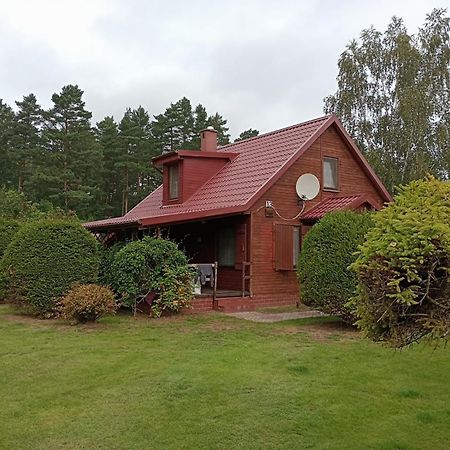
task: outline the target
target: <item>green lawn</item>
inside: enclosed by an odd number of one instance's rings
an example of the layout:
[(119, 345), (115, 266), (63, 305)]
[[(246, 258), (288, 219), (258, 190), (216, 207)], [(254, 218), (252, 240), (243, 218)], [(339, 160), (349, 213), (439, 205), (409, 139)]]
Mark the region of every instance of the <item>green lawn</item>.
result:
[(273, 324), (247, 322), (217, 314), (151, 320), (120, 316), (103, 320), (96, 326), (71, 327), (55, 322), (40, 322), (11, 315), (11, 307), (2, 305), (0, 309), (0, 396), (0, 448), (11, 449), (240, 449), (446, 449), (450, 448), (450, 349), (420, 345), (400, 352), (387, 349), (361, 339), (358, 334), (341, 329), (329, 319), (299, 320)]

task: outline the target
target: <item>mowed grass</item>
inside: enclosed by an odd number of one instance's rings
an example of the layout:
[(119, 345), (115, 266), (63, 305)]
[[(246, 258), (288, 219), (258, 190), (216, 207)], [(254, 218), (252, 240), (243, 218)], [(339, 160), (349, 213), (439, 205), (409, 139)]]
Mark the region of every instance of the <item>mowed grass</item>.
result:
[(421, 345), (401, 351), (390, 350), (361, 339), (359, 334), (340, 328), (330, 319), (299, 320), (272, 324), (246, 322), (219, 314), (150, 320), (121, 316), (106, 319), (96, 326), (71, 327), (55, 322), (41, 322), (13, 316), (10, 306), (0, 306), (0, 447), (7, 449), (282, 449), (450, 449), (450, 348)]

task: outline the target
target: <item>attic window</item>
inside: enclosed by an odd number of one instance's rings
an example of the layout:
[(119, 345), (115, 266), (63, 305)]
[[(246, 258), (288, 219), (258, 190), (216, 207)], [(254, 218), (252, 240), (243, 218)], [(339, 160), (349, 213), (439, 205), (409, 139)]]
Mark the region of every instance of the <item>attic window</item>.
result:
[(324, 157), (323, 160), (323, 188), (326, 190), (331, 190), (338, 191), (338, 159), (331, 157)]
[(169, 199), (177, 199), (179, 196), (179, 168), (178, 164), (174, 164), (169, 166)]

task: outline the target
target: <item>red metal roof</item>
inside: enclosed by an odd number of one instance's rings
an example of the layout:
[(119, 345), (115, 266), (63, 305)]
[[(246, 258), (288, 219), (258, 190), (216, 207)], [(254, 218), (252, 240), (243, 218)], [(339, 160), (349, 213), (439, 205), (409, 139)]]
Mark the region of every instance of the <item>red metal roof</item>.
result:
[(350, 209), (356, 209), (366, 203), (373, 207), (374, 205), (367, 196), (366, 194), (358, 194), (353, 196), (331, 197), (321, 202), (305, 213), (301, 215), (300, 219), (303, 221), (317, 220), (321, 218), (326, 214), (337, 210)]
[(144, 226), (156, 225), (243, 212), (247, 211), (258, 198), (278, 180), (298, 158), (317, 138), (325, 130), (334, 122), (343, 135), (347, 139), (355, 155), (361, 162), (387, 202), (391, 197), (348, 136), (336, 117), (332, 115), (323, 117), (221, 147), (217, 152), (228, 152), (237, 155), (214, 176), (196, 191), (191, 197), (181, 204), (162, 205), (162, 186), (160, 186), (123, 217), (102, 220), (84, 224), (88, 229), (99, 229), (111, 226), (128, 226), (138, 223)]

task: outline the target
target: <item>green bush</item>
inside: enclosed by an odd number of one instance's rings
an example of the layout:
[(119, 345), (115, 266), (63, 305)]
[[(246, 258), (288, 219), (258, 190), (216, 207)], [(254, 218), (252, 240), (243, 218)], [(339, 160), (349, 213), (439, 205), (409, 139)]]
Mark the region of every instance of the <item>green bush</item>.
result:
[(351, 267), (356, 272), (359, 282), (358, 293), (353, 301), (359, 318), (358, 325), (372, 340), (385, 342), (392, 346), (401, 347), (419, 340), (426, 335), (437, 338), (447, 336), (450, 330), (450, 182), (442, 182), (430, 177), (424, 180), (414, 181), (407, 186), (401, 188), (393, 203), (375, 215), (375, 225), (368, 234), (367, 240), (362, 246), (357, 260)]
[(6, 300), (22, 301), (29, 305), (38, 313), (42, 315), (50, 315), (54, 312), (57, 301), (68, 289), (74, 282), (87, 283), (97, 281), (99, 258), (99, 248), (95, 238), (77, 222), (64, 220), (44, 220), (24, 224), (15, 235), (8, 247), (0, 263), (0, 271), (5, 281)]
[(157, 295), (151, 306), (154, 316), (159, 317), (163, 311), (167, 310), (176, 312), (188, 305), (193, 296), (192, 272), (189, 267), (187, 259), (183, 252), (171, 241), (149, 237), (145, 237), (144, 239), (130, 243), (117, 252), (112, 267), (114, 289), (121, 294), (123, 303), (131, 307), (151, 291)]
[(70, 320), (76, 323), (84, 323), (90, 321), (96, 321), (102, 316), (115, 313), (117, 306), (113, 292), (109, 288), (94, 284), (74, 285), (67, 294), (61, 299), (61, 314), (63, 318)]
[(340, 316), (345, 322), (354, 323), (356, 318), (350, 309), (346, 305), (355, 292), (357, 282), (355, 274), (347, 268), (357, 258), (354, 254), (358, 247), (364, 240), (365, 235), (372, 224), (371, 214), (362, 214), (349, 211), (341, 211), (328, 214), (310, 229), (304, 239), (297, 266), (297, 272), (300, 284), (301, 302), (325, 313)]
[(0, 261), (7, 247), (18, 230), (20, 225), (18, 221), (13, 219), (6, 219), (0, 217)]
[(6, 219), (15, 219), (20, 221), (52, 219), (76, 219), (76, 214), (72, 211), (64, 211), (58, 207), (54, 207), (49, 201), (43, 200), (38, 203), (34, 203), (28, 200), (24, 193), (0, 187), (0, 217)]
[(0, 216), (4, 218), (13, 219), (22, 219), (27, 218), (34, 214), (36, 210), (35, 206), (31, 202), (27, 200), (24, 194), (15, 190), (10, 190), (0, 186)]
[(99, 269), (99, 283), (106, 286), (114, 286), (114, 279), (112, 269), (112, 265), (114, 261), (115, 257), (119, 250), (123, 248), (127, 243), (122, 241), (116, 243), (109, 247), (102, 246), (100, 251), (101, 257)]

